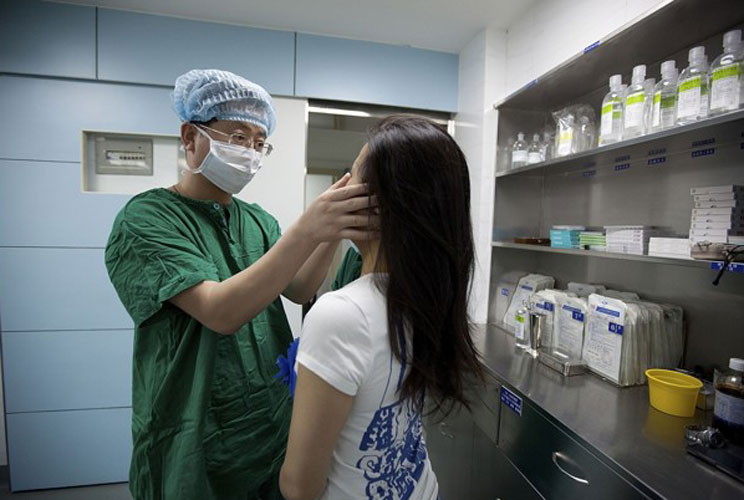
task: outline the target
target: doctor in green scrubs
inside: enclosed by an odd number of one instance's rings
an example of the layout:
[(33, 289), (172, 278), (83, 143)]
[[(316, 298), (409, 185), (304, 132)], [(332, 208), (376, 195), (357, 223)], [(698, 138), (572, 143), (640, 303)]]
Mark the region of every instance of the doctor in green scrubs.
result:
[(220, 70), (193, 70), (178, 78), (172, 95), (174, 108), (182, 121), (181, 136), (188, 166), (181, 181), (173, 186), (149, 190), (134, 197), (116, 217), (105, 252), (107, 270), (118, 295), (134, 321), (133, 398), (133, 452), (130, 471), (130, 488), (135, 500), (271, 500), (280, 498), (277, 477), (283, 459), (291, 410), (286, 388), (274, 379), (277, 355), (284, 353), (293, 338), (279, 296), (304, 304), (315, 294), (327, 272), (338, 243), (342, 238), (371, 238), (375, 219), (368, 211), (375, 202), (364, 186), (347, 186), (348, 174), (318, 198), (283, 235), (276, 220), (259, 206), (233, 198), (251, 179), (273, 148), (267, 140), (277, 125), (271, 97), (263, 88), (239, 76)]

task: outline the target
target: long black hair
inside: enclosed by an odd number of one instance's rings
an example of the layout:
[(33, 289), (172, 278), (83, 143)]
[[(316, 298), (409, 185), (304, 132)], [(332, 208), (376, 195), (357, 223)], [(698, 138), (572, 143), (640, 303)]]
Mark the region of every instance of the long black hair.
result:
[[(456, 402), (468, 405), (465, 392), (469, 374), (483, 380), (483, 368), (471, 338), (467, 307), (474, 268), (474, 249), (470, 211), (470, 185), (468, 167), (463, 153), (452, 137), (431, 120), (415, 116), (393, 115), (382, 120), (369, 131), (366, 156), (363, 161), (361, 177), (378, 198), (380, 214), (380, 247), (376, 270), (386, 272), (387, 276), (377, 275), (376, 284), (387, 298), (389, 340), (392, 350), (399, 360), (410, 357), (410, 369), (401, 387), (401, 397), (422, 401), (425, 393), (433, 405), (432, 411), (443, 410), (446, 414)], [(410, 339), (412, 346), (406, 346), (406, 338)]]

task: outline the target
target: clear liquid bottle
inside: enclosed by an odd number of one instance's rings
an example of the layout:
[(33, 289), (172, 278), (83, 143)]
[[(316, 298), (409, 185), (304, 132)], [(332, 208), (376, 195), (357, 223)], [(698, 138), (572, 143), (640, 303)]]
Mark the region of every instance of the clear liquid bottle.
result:
[(553, 155), (554, 139), (548, 131), (543, 132), (543, 141), (541, 147), (541, 154), (543, 161), (548, 161), (552, 159)]
[(579, 151), (587, 151), (596, 147), (596, 133), (595, 128), (589, 117), (585, 116), (581, 116), (579, 120)]
[(645, 130), (645, 121), (647, 114), (646, 98), (647, 90), (645, 85), (646, 65), (638, 65), (633, 68), (631, 84), (626, 93), (624, 111), (624, 116), (623, 139), (630, 139), (638, 137), (644, 134)]
[(544, 158), (542, 154), (542, 146), (539, 134), (534, 134), (533, 139), (528, 148), (528, 164), (535, 164), (544, 161)]
[(524, 303), (517, 311), (515, 317), (516, 323), (515, 332), (516, 346), (522, 349), (529, 349), (530, 345), (530, 341), (529, 336), (530, 332), (529, 323), (529, 309)]
[(707, 59), (703, 45), (690, 49), (688, 57), (689, 66), (682, 71), (678, 80), (677, 89), (677, 124), (682, 125), (693, 123), (708, 116), (709, 100), (709, 78), (707, 68)]
[(524, 140), (524, 133), (518, 132), (517, 140), (514, 144), (512, 148), (512, 159), (511, 164), (512, 168), (516, 168), (524, 166), (528, 164), (528, 149), (527, 144)]
[(645, 93), (644, 112), (644, 122), (643, 135), (647, 134), (651, 132), (652, 128), (653, 102), (654, 92), (656, 81), (654, 78), (647, 78), (644, 82)]
[(661, 80), (655, 87), (654, 91), (651, 130), (655, 132), (668, 129), (676, 125), (677, 89), (678, 71), (674, 60), (670, 60), (662, 62), (661, 69)]
[(741, 30), (733, 30), (724, 34), (723, 39), (724, 52), (713, 61), (710, 70), (711, 91), (710, 100), (710, 112), (712, 116), (736, 110), (744, 106), (744, 45), (741, 38)]
[(621, 141), (623, 136), (623, 108), (624, 92), (622, 84), (622, 75), (612, 75), (609, 80), (610, 91), (605, 97), (602, 104), (601, 115), (599, 145), (606, 145)]
[(715, 402), (713, 424), (726, 438), (738, 445), (744, 445), (744, 359), (730, 358), (729, 370), (722, 374), (715, 384)]

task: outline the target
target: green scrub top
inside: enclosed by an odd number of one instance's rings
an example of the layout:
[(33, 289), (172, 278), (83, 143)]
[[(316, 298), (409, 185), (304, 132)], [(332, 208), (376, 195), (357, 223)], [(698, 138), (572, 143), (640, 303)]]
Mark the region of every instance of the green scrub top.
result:
[(343, 287), (347, 284), (357, 279), (361, 275), (362, 259), (361, 255), (354, 247), (350, 247), (345, 254), (340, 265), (334, 280), (332, 283), (332, 290), (337, 290)]
[(277, 355), (285, 353), (293, 337), (279, 297), (233, 336), (215, 333), (167, 301), (177, 294), (204, 281), (222, 281), (245, 269), (266, 253), (281, 235), (277, 221), (257, 205), (236, 200), (224, 207), (213, 201), (193, 200), (161, 188), (137, 195), (117, 214), (104, 256), (110, 279), (135, 324), (132, 399), (133, 452), (130, 471), (130, 488), (135, 500), (252, 500), (260, 494), (265, 497), (267, 485), (277, 491), (276, 480), (283, 460), (292, 406), (285, 386), (275, 379)]

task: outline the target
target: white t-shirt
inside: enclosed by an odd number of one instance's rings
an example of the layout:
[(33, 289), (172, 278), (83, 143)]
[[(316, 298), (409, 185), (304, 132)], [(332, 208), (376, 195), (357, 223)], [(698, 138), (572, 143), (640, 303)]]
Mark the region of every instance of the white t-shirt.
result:
[(436, 500), (438, 493), (438, 484), (427, 453), (420, 410), (409, 400), (400, 402), (398, 393), (405, 374), (405, 368), (393, 355), (388, 338), (386, 299), (374, 285), (374, 275), (368, 273), (340, 290), (323, 295), (306, 316), (296, 361), (339, 390), (354, 397), (350, 414), (341, 432), (333, 454), (327, 486), (321, 500)]

